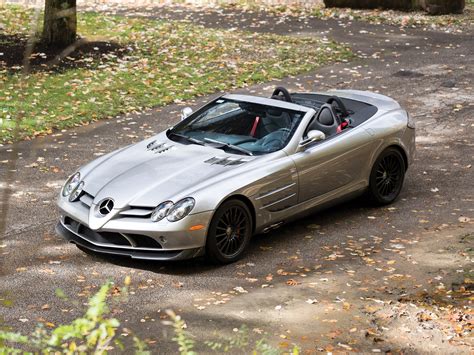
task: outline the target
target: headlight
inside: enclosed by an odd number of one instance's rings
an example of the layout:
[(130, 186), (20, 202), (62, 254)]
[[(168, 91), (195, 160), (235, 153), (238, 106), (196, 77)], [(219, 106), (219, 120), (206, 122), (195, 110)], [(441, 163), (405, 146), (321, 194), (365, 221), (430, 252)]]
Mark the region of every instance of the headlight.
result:
[(72, 192), (69, 197), (69, 201), (72, 202), (76, 201), (80, 196), (83, 190), (84, 184), (84, 182), (80, 182), (77, 186)]
[(168, 213), (173, 206), (173, 203), (170, 201), (166, 201), (157, 206), (154, 210), (151, 216), (151, 219), (153, 222), (157, 222), (161, 220), (166, 217)]
[(63, 188), (62, 195), (65, 197), (69, 195), (78, 185), (80, 182), (80, 173), (78, 172), (70, 177), (66, 182)]
[(169, 211), (167, 215), (167, 217), (168, 221), (173, 222), (180, 220), (189, 214), (193, 208), (195, 204), (195, 200), (192, 198), (188, 197), (176, 203)]

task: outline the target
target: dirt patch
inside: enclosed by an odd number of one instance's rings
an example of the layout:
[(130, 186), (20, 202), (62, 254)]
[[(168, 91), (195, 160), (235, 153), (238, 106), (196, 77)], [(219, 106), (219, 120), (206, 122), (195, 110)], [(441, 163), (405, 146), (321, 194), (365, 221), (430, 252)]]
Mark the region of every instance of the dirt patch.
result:
[[(30, 70), (34, 72), (43, 71), (62, 71), (68, 69), (93, 67), (100, 61), (114, 57), (121, 57), (129, 50), (116, 43), (96, 41), (90, 42), (85, 39), (78, 39), (76, 43), (65, 49), (50, 47), (40, 42), (34, 44), (29, 57)], [(27, 37), (16, 35), (10, 35), (0, 34), (0, 70), (5, 69), (8, 71), (21, 71), (25, 64), (25, 56), (28, 53), (27, 48), (29, 46)]]
[[(238, 287), (194, 300), (194, 305), (203, 319), (212, 319), (218, 306), (219, 313), (236, 320), (244, 318), (248, 324), (261, 324), (276, 340), (274, 345), (285, 349), (295, 342), (309, 353), (320, 352), (347, 352), (464, 354), (474, 350), (472, 335), (474, 320), (472, 310), (472, 243), (474, 236), (474, 226), (467, 217), (462, 217), (457, 227), (442, 225), (407, 239), (401, 237), (388, 240), (379, 237), (361, 238), (348, 237), (343, 248), (331, 244), (322, 248), (322, 256), (318, 261), (319, 265), (306, 264), (296, 255), (291, 257), (297, 263), (283, 267), (275, 273), (267, 275), (264, 280), (252, 279)], [(242, 275), (247, 275), (254, 265), (241, 263), (238, 267)], [(250, 284), (257, 285), (262, 282), (261, 287), (251, 288)]]

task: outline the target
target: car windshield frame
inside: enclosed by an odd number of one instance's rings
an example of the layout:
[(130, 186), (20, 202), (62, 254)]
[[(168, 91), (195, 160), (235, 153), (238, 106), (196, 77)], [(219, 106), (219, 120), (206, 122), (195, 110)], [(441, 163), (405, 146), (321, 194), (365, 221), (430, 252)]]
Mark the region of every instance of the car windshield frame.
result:
[(173, 127), (166, 132), (168, 139), (182, 143), (204, 145), (223, 150), (229, 153), (244, 155), (265, 155), (284, 149), (292, 139), (306, 114), (306, 110), (301, 110), (283, 107), (285, 105), (272, 105), (267, 103), (241, 100), (225, 97), (220, 97), (207, 104)]

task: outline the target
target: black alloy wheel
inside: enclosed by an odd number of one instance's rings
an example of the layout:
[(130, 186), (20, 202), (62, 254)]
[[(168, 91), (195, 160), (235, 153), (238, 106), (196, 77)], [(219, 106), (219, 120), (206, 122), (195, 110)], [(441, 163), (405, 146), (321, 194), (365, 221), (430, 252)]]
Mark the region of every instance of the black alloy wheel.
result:
[(252, 234), (252, 220), (250, 212), (246, 204), (239, 200), (230, 200), (223, 203), (217, 210), (211, 222), (208, 233), (206, 245), (206, 255), (212, 262), (224, 264), (233, 262), (240, 259), (248, 244)]
[(382, 152), (375, 162), (371, 172), (369, 190), (369, 195), (374, 202), (382, 205), (392, 203), (398, 196), (402, 188), (406, 169), (403, 157), (398, 149), (394, 148), (389, 148)]

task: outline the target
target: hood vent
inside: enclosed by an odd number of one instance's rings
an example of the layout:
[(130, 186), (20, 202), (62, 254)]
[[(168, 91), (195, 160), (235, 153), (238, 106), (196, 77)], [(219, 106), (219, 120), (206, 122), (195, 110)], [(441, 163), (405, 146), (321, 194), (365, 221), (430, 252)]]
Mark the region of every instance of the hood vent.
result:
[(169, 150), (173, 148), (175, 146), (168, 145), (165, 143), (160, 143), (155, 140), (146, 145), (148, 151), (152, 151), (154, 153), (162, 153)]
[(220, 157), (214, 157), (212, 158), (207, 160), (204, 162), (212, 165), (217, 164), (217, 165), (230, 166), (241, 165), (251, 160), (249, 160), (244, 159), (240, 158), (234, 159), (236, 158)]

